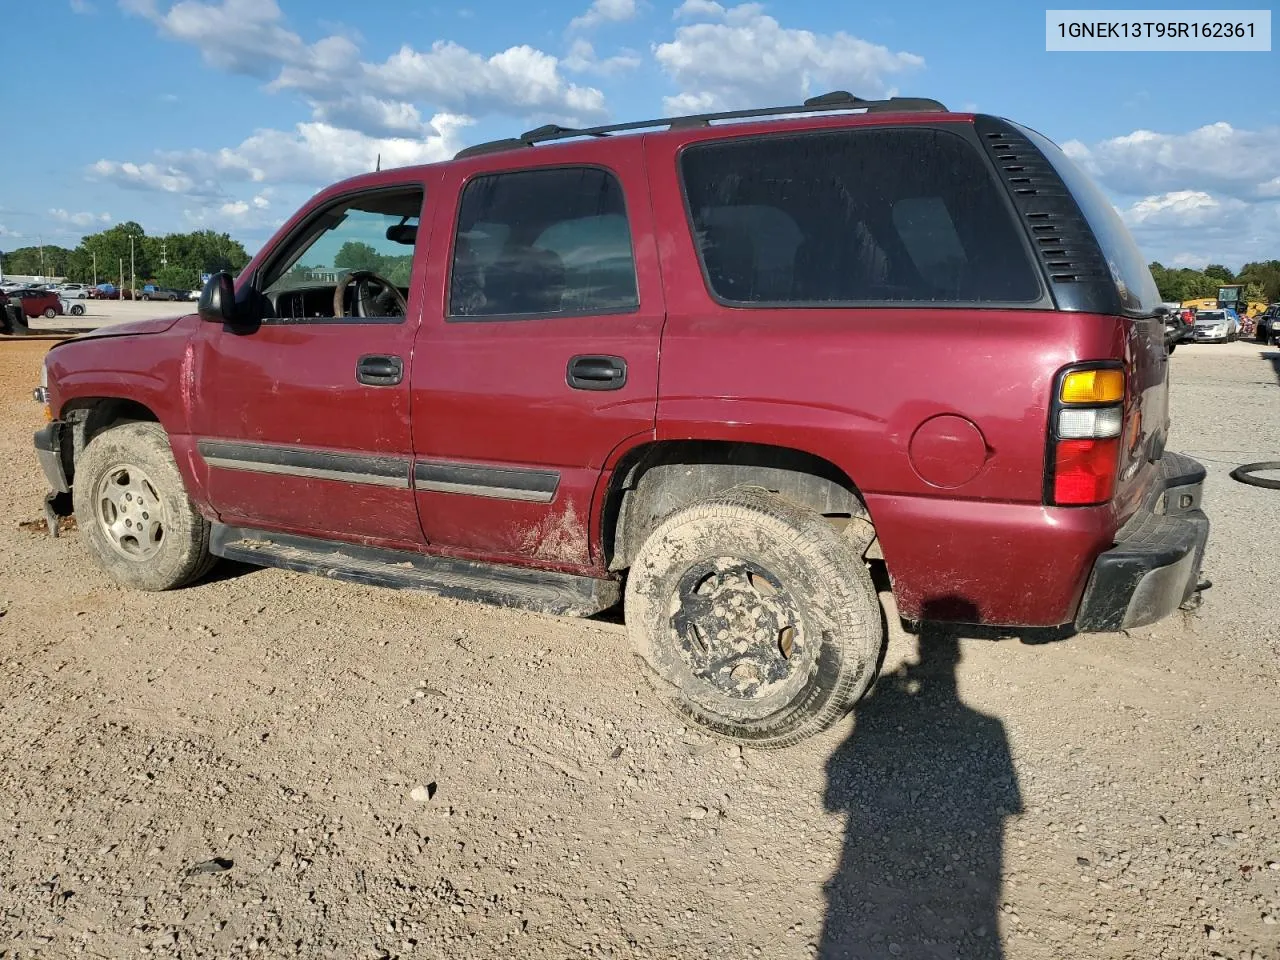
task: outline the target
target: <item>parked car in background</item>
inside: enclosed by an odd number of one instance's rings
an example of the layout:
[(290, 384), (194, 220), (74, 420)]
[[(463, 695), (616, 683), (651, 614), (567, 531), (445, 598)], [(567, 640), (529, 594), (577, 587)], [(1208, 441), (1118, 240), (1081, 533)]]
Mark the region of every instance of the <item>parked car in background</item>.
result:
[(1227, 309), (1203, 310), (1197, 312), (1192, 339), (1197, 342), (1231, 342), (1237, 338), (1239, 331), (1239, 319), (1234, 310)]
[(32, 318), (40, 316), (51, 319), (63, 314), (63, 305), (61, 299), (52, 291), (30, 288), (23, 288), (9, 291), (5, 294), (6, 302), (21, 302), (25, 317)]
[(197, 302), (201, 296), (202, 290), (199, 289), (190, 290), (186, 299), (192, 302)]
[(114, 300), (119, 299), (119, 292), (113, 284), (105, 283), (92, 288), (88, 292), (89, 299)]
[(54, 288), (55, 292), (64, 300), (82, 299), (87, 297), (90, 286), (82, 283), (65, 283)]
[(149, 284), (143, 287), (138, 298), (143, 301), (181, 301), (187, 299), (187, 292)]
[(1255, 332), (1256, 340), (1264, 344), (1280, 343), (1280, 303), (1273, 303), (1257, 319)]

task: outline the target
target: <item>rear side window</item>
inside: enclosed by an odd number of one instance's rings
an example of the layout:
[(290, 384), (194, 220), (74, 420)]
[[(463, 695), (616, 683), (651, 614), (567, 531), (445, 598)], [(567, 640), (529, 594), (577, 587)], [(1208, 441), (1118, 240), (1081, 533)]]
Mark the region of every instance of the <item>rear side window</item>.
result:
[(1124, 311), (1140, 315), (1152, 315), (1161, 302), (1159, 292), (1143, 255), (1118, 213), (1102, 192), (1085, 173), (1050, 140), (1030, 129), (1015, 125), (1036, 146), (1055, 169), (1080, 208), (1107, 262)]
[(597, 168), (582, 167), (529, 170), (478, 177), (465, 187), (461, 201), (450, 290), (450, 316), (460, 318), (598, 314), (631, 310), (639, 306), (634, 261), (622, 186), (611, 172)]
[(710, 289), (722, 301), (749, 304), (827, 305), (845, 303), (1029, 303), (1041, 300), (1042, 289), (1014, 219), (982, 157), (965, 139), (950, 132), (924, 128), (866, 128), (806, 134), (721, 141), (691, 146), (682, 153), (681, 167), (695, 239)]

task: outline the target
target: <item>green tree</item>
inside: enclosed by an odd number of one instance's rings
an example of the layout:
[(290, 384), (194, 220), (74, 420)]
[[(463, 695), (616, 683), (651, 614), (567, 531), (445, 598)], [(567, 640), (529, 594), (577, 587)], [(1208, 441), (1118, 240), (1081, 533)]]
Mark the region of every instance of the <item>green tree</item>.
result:
[(163, 266), (156, 274), (155, 281), (159, 286), (188, 291), (200, 287), (201, 272), (193, 267), (181, 265), (170, 262), (167, 266)]
[(67, 277), (72, 251), (56, 245), (20, 247), (4, 255), (3, 269), (6, 274), (60, 277)]
[(1202, 271), (1204, 275), (1216, 281), (1230, 284), (1235, 282), (1235, 274), (1227, 267), (1220, 264), (1210, 264)]
[(362, 270), (378, 273), (382, 270), (384, 259), (372, 246), (366, 243), (355, 241), (347, 241), (340, 248), (334, 259), (334, 265), (336, 269), (353, 271)]

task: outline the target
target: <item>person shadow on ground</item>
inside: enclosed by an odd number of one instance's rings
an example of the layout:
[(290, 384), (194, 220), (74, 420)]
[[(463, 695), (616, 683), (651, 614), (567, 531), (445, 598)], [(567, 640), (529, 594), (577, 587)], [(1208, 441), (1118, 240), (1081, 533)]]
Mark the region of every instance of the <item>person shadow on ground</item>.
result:
[(827, 763), (827, 810), (847, 812), (848, 822), (840, 866), (826, 887), (827, 908), (818, 956), (823, 960), (999, 960), (1003, 955), (997, 921), (1001, 900), (1004, 820), (1022, 811), (1022, 800), (1003, 723), (966, 706), (958, 697), (956, 671), (962, 654), (957, 636), (946, 628), (925, 628), (920, 635), (920, 662), (883, 676), (857, 711), (854, 731)]

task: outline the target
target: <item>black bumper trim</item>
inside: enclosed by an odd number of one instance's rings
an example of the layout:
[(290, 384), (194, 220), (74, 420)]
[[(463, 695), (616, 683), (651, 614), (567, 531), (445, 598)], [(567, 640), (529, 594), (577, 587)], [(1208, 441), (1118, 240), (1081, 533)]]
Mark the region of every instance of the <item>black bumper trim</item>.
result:
[(1108, 632), (1148, 625), (1168, 616), (1195, 594), (1200, 581), (1200, 569), (1210, 529), (1209, 519), (1200, 508), (1205, 470), (1197, 461), (1169, 451), (1161, 461), (1161, 477), (1145, 506), (1123, 526), (1113, 547), (1101, 554), (1095, 563), (1074, 625), (1079, 632)]
[(53, 421), (34, 433), (34, 444), (38, 460), (52, 491), (56, 493), (69, 493), (70, 489), (63, 463), (62, 454), (64, 433), (68, 425), (61, 421)]

